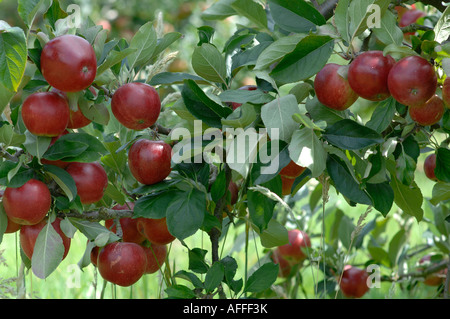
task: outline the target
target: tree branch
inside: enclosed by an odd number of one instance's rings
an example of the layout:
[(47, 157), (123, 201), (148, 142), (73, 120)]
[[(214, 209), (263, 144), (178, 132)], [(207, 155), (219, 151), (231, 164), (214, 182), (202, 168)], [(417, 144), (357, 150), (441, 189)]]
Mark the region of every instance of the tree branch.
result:
[(129, 217), (133, 217), (133, 210), (119, 210), (111, 209), (104, 207), (97, 210), (87, 211), (80, 214), (77, 210), (72, 210), (69, 212), (60, 212), (56, 215), (59, 217), (70, 217), (85, 220), (96, 222), (112, 219), (119, 218), (117, 219)]

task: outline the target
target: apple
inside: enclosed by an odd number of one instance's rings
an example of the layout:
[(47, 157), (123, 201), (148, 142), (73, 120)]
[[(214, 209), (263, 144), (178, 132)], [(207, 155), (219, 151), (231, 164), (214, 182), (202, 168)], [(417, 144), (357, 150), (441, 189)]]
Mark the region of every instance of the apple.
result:
[(127, 242), (113, 242), (103, 247), (98, 254), (97, 267), (99, 272), (103, 279), (123, 287), (130, 286), (138, 281), (143, 275), (146, 269), (147, 259), (145, 251), (139, 244)]
[(433, 66), (425, 59), (419, 56), (409, 56), (403, 58), (396, 63), (391, 69), (388, 76), (388, 87), (391, 94), (395, 100), (407, 106), (413, 107), (422, 105), (428, 101), (436, 92), (437, 86), (437, 77)]
[(340, 283), (340, 288), (344, 295), (349, 298), (360, 298), (364, 295), (369, 291), (369, 286), (367, 285), (368, 273), (364, 270), (354, 267), (350, 265), (345, 265), (344, 269)]
[(116, 90), (111, 100), (111, 109), (115, 117), (121, 124), (130, 129), (135, 130), (142, 130), (155, 124), (159, 116), (161, 109), (161, 103), (160, 98), (156, 90), (151, 86), (147, 84), (138, 82), (131, 82), (123, 85)]
[(406, 10), (401, 16), (399, 23), (399, 27), (405, 27), (410, 25), (414, 23), (420, 18), (426, 16), (426, 13), (416, 9), (412, 9), (410, 10)]
[[(72, 129), (76, 129), (84, 127), (90, 124), (91, 122), (92, 121), (87, 118), (86, 118), (78, 106), (76, 111), (72, 110), (69, 106), (69, 120), (67, 128)], [(57, 93), (61, 95), (69, 103), (67, 95), (67, 93), (59, 90), (53, 87), (52, 91)], [(89, 87), (90, 92), (95, 96), (97, 96), (97, 93), (93, 87), (91, 87), (93, 86)]]
[(284, 258), (283, 258), (278, 249), (276, 249), (272, 252), (271, 256), (271, 260), (272, 259), (274, 263), (279, 265), (279, 272), (278, 276), (282, 278), (287, 278), (290, 274), (292, 269), (292, 265)]
[(343, 66), (333, 63), (327, 63), (316, 75), (314, 82), (314, 87), (318, 100), (324, 105), (332, 109), (342, 111), (348, 108), (358, 99), (358, 95), (353, 90), (350, 86), (347, 78), (345, 78), (337, 72), (342, 68), (346, 68), (348, 66)]
[(287, 260), (291, 265), (298, 264), (308, 257), (303, 250), (307, 247), (311, 247), (310, 237), (303, 231), (297, 229), (293, 229), (288, 231), (288, 235), (289, 243), (278, 247), (277, 248), (281, 256)]
[(91, 251), (90, 256), (91, 263), (96, 267), (97, 267), (98, 256), (100, 248), (101, 247), (95, 246), (94, 246)]
[[(137, 225), (139, 219), (129, 217), (125, 217), (120, 219), (120, 223), (122, 231), (122, 240), (125, 242), (132, 242), (140, 244), (146, 239), (138, 230)], [(114, 210), (134, 210), (134, 202), (130, 202), (123, 205), (117, 205), (112, 208)], [(116, 227), (114, 219), (105, 220), (105, 227), (106, 227), (113, 232), (116, 233)]]
[[(71, 163), (69, 162), (65, 162), (61, 160), (49, 160), (42, 158), (41, 159), (41, 163), (43, 164), (54, 165), (64, 169)], [(52, 138), (50, 143), (49, 147), (51, 146), (62, 136), (70, 133), (70, 132), (66, 130), (58, 136)]]
[(424, 170), (425, 174), (429, 179), (433, 181), (437, 181), (437, 179), (435, 175), (436, 161), (436, 154), (434, 153), (427, 156), (424, 162)]
[(296, 178), (285, 177), (287, 176), (280, 175), (282, 183), (282, 194), (283, 196), (290, 195), (292, 192), (292, 187), (294, 183), (295, 179)]
[(427, 126), (432, 125), (440, 121), (443, 116), (445, 112), (445, 108), (443, 100), (439, 96), (435, 95), (430, 98), (427, 102), (422, 105), (413, 107), (409, 107), (409, 113), (411, 118), (417, 123), (423, 126)]
[[(428, 286), (437, 286), (441, 285), (444, 281), (447, 274), (447, 268), (445, 268), (441, 270), (426, 276), (424, 279), (423, 283)], [(431, 260), (432, 255), (426, 255), (419, 260), (419, 265), (424, 266), (430, 266), (434, 263)], [(423, 267), (418, 267), (417, 271), (424, 271)]]
[(154, 273), (160, 269), (165, 262), (165, 261), (167, 254), (167, 249), (166, 245), (151, 244), (147, 247), (148, 246), (143, 246), (147, 259), (147, 263), (146, 267), (145, 274), (150, 274)]
[[(258, 89), (256, 85), (246, 85), (238, 88), (240, 90), (246, 90), (250, 91)], [(241, 103), (233, 102), (232, 103), (232, 109), (234, 110), (241, 106), (242, 105)]]
[(102, 199), (105, 191), (108, 184), (108, 180), (106, 172), (102, 166), (96, 162), (88, 163), (72, 162), (65, 170), (71, 175), (75, 182), (77, 189), (77, 193), (80, 197), (81, 203), (86, 204), (91, 204), (97, 202)]
[(171, 173), (171, 155), (172, 149), (169, 144), (162, 141), (153, 141), (145, 139), (139, 139), (130, 147), (128, 155), (128, 164), (131, 172), (138, 182), (147, 185), (155, 184), (165, 179)]
[(52, 200), (51, 194), (46, 184), (41, 181), (35, 179), (31, 179), (23, 185), (17, 188), (7, 187), (5, 190), (3, 197), (3, 205), (6, 213), (9, 219), (14, 222), (21, 225), (33, 225), (39, 223), (47, 214), (51, 206)]
[(14, 222), (7, 216), (7, 226), (5, 232), (6, 233), (14, 233), (21, 229), (21, 225)]
[(306, 167), (303, 167), (297, 164), (293, 161), (291, 160), (284, 168), (283, 167), (279, 173), (279, 174), (285, 177), (291, 178), (295, 178), (294, 179), (302, 174), (306, 169)]
[(89, 42), (80, 36), (67, 34), (56, 37), (48, 42), (43, 48), (40, 59), (41, 72), (46, 81), (52, 86), (64, 92), (77, 92), (85, 89), (89, 87), (95, 79), (97, 70), (97, 63), (95, 51)]
[(371, 101), (383, 101), (391, 95), (388, 88), (387, 81), (389, 72), (396, 61), (390, 56), (384, 56), (382, 51), (366, 51), (355, 58), (349, 67), (348, 74), (348, 82), (353, 91), (361, 97)]
[(444, 104), (449, 110), (450, 108), (450, 77), (447, 77), (444, 81), (442, 89), (442, 98), (444, 102)]
[[(23, 225), (20, 230), (20, 244), (23, 251), (27, 257), (31, 260), (34, 250), (36, 240), (39, 234), (48, 222), (46, 218), (37, 224), (33, 225)], [(60, 227), (61, 218), (56, 218), (51, 224), (52, 226), (61, 238), (64, 248), (63, 259), (65, 259), (69, 251), (71, 243), (71, 238), (67, 237), (62, 231)]]
[(239, 188), (235, 182), (231, 181), (230, 182), (228, 188), (231, 194), (230, 204), (232, 205), (236, 204), (237, 200), (238, 200)]
[(144, 235), (147, 240), (154, 244), (165, 245), (170, 243), (175, 240), (175, 237), (169, 232), (166, 221), (166, 217), (159, 219), (139, 218), (138, 223), (138, 228), (139, 232)]
[(26, 98), (22, 106), (21, 114), (25, 126), (33, 135), (40, 136), (54, 137), (63, 133), (66, 129), (69, 122), (70, 111), (67, 101), (60, 95), (54, 92), (36, 92)]

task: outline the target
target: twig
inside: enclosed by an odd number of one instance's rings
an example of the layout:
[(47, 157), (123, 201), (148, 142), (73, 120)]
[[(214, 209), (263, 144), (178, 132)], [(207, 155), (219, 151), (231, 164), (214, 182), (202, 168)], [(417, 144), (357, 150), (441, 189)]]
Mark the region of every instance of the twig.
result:
[(70, 217), (84, 220), (93, 221), (100, 221), (119, 218), (133, 217), (133, 210), (116, 210), (103, 207), (98, 210), (87, 211), (82, 213), (75, 210), (71, 210), (70, 212), (59, 212), (57, 217)]

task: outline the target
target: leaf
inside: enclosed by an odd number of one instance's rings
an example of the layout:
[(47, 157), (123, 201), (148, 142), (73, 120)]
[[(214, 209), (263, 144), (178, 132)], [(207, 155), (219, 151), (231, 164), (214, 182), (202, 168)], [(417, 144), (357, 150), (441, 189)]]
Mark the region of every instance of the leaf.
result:
[(252, 104), (264, 104), (272, 101), (273, 97), (259, 89), (253, 90), (249, 90), (238, 89), (234, 90), (229, 90), (225, 91), (218, 96), (222, 102), (234, 102), (243, 104), (248, 102)]
[(167, 294), (169, 299), (192, 299), (196, 298), (196, 296), (194, 292), (189, 288), (183, 285), (176, 284), (168, 287), (164, 290), (166, 294)]
[(270, 138), (275, 140), (279, 139), (288, 142), (291, 138), (292, 135), (299, 125), (293, 120), (292, 116), (300, 111), (299, 109), (297, 101), (294, 95), (289, 94), (280, 98), (278, 98), (262, 106), (261, 111), (261, 117), (264, 124), (268, 131)]
[(392, 188), (387, 181), (383, 183), (379, 183), (375, 184), (369, 183), (366, 184), (366, 190), (372, 200), (374, 208), (378, 210), (385, 218), (391, 209), (394, 201), (394, 192)]
[(375, 131), (352, 120), (348, 119), (343, 120), (335, 123), (331, 126), (327, 127), (323, 136), (330, 143), (344, 150), (357, 150), (377, 144), (379, 144), (384, 141), (380, 134)]
[(52, 4), (52, 0), (18, 0), (18, 11), (19, 15), (28, 27), (30, 27), (34, 21), (36, 16), (39, 11), (45, 12), (49, 9)]
[(271, 219), (268, 224), (267, 228), (263, 232), (259, 234), (261, 243), (262, 246), (266, 248), (272, 248), (284, 245), (289, 243), (288, 236), (288, 231), (284, 226), (274, 219)]
[(248, 206), (249, 213), (251, 221), (255, 226), (258, 232), (258, 233), (262, 233), (267, 228), (269, 223), (272, 218), (274, 208), (276, 204), (274, 200), (269, 198), (261, 192), (249, 189), (247, 192)]
[(325, 121), (329, 125), (331, 125), (346, 118), (345, 116), (345, 112), (334, 110), (329, 108), (325, 106), (319, 102), (316, 96), (306, 101), (306, 109), (312, 118), (316, 122)]
[(52, 4), (48, 10), (44, 15), (44, 18), (49, 22), (53, 29), (55, 29), (55, 24), (57, 20), (62, 19), (67, 17), (69, 15), (63, 10), (62, 10), (60, 5), (59, 0), (52, 0)]
[(213, 3), (201, 13), (201, 17), (206, 20), (221, 20), (233, 15), (237, 14), (235, 10), (232, 8), (231, 3), (235, 0), (220, 0)]
[(435, 175), (438, 180), (444, 182), (450, 183), (450, 150), (446, 148), (440, 147), (439, 147), (436, 152), (436, 162)]
[(70, 174), (65, 170), (59, 167), (52, 165), (44, 165), (44, 171), (59, 185), (66, 195), (71, 202), (76, 196), (77, 194), (77, 188), (74, 180)]
[(302, 0), (292, 1), (274, 0), (270, 0), (269, 5), (271, 14), (276, 24), (280, 26), (284, 30), (297, 33), (307, 33), (311, 31), (315, 31), (316, 27), (325, 24), (326, 22), (325, 18), (310, 4)]
[(434, 184), (432, 191), (432, 197), (430, 201), (435, 206), (442, 202), (446, 201), (450, 199), (450, 183), (438, 182)]
[(189, 261), (188, 269), (194, 271), (194, 272), (202, 274), (207, 272), (209, 268), (208, 264), (205, 261), (205, 257), (208, 251), (198, 248), (192, 248), (194, 249), (190, 249), (188, 253)]
[(399, 27), (397, 23), (397, 18), (391, 11), (387, 10), (383, 15), (381, 19), (380, 26), (379, 28), (373, 28), (373, 32), (380, 41), (387, 45), (393, 43), (398, 44), (396, 45), (401, 45), (403, 40), (403, 32)]
[(77, 228), (83, 235), (87, 237), (88, 240), (93, 241), (102, 233), (107, 233), (109, 236), (110, 242), (116, 241), (122, 239), (109, 230), (104, 226), (97, 222), (93, 222), (86, 220), (82, 220), (74, 218), (69, 218), (69, 220), (73, 226)]
[[(25, 70), (27, 59), (27, 44), (25, 34), (21, 28), (17, 27), (12, 27), (0, 21), (0, 85), (5, 87), (9, 92), (16, 92), (22, 80)], [(0, 96), (5, 95), (1, 100), (10, 98), (8, 92), (0, 93)]]
[(173, 194), (169, 191), (163, 191), (161, 192), (156, 192), (149, 195), (143, 196), (138, 199), (135, 203), (134, 210), (134, 217), (140, 217), (158, 219), (166, 217), (167, 208), (171, 203), (173, 199)]
[(222, 263), (220, 262), (215, 262), (208, 270), (205, 276), (204, 285), (204, 287), (207, 293), (211, 292), (219, 286), (222, 281), (224, 277), (224, 267)]
[(194, 234), (202, 226), (206, 210), (206, 194), (193, 187), (190, 191), (179, 191), (171, 192), (173, 197), (171, 203), (167, 208), (166, 215), (166, 219), (169, 232), (178, 239), (182, 240)]
[(226, 84), (226, 67), (224, 58), (219, 51), (214, 45), (208, 43), (204, 43), (200, 46), (195, 48), (192, 57), (192, 66), (195, 72), (201, 77), (205, 79), (210, 81), (215, 82)]
[(164, 84), (165, 85), (171, 84), (182, 83), (186, 80), (191, 80), (202, 83), (206, 83), (208, 82), (204, 79), (198, 76), (187, 73), (177, 72), (162, 72), (153, 76), (149, 83), (150, 85), (155, 86)]
[(279, 272), (279, 268), (278, 264), (275, 264), (271, 262), (263, 265), (252, 274), (248, 279), (246, 283), (244, 288), (244, 292), (252, 292), (254, 293), (261, 292), (269, 288), (275, 281), (277, 277)]
[(397, 179), (403, 184), (409, 186), (414, 180), (414, 174), (416, 170), (416, 163), (413, 158), (412, 158), (404, 152), (402, 151), (396, 162), (397, 163), (396, 168)]
[(336, 25), (336, 27), (342, 38), (345, 42), (349, 43), (350, 41), (349, 26), (350, 18), (349, 11), (348, 9), (350, 0), (339, 0), (337, 6), (335, 10), (334, 20)]
[(4, 145), (1, 146), (5, 149), (10, 148), (8, 147), (13, 146), (17, 147), (24, 143), (26, 139), (25, 135), (14, 132), (14, 126), (7, 124), (0, 126), (0, 143)]
[(186, 107), (190, 112), (193, 115), (197, 118), (203, 121), (208, 125), (213, 127), (222, 128), (221, 119), (226, 117), (232, 113), (232, 110), (221, 105), (210, 99), (196, 83), (192, 80), (186, 80), (181, 93)]
[(404, 229), (400, 229), (394, 236), (390, 242), (389, 244), (388, 255), (391, 267), (395, 267), (398, 263), (399, 258), (402, 251), (402, 247), (405, 243), (407, 239), (405, 230)]
[(322, 174), (326, 167), (326, 162), (327, 154), (323, 146), (323, 144), (319, 139), (313, 130), (305, 127), (294, 132), (289, 147), (289, 153), (291, 158), (296, 164), (310, 169), (312, 177), (316, 177)]
[(40, 158), (42, 158), (45, 153), (49, 147), (49, 146), (51, 142), (51, 138), (50, 137), (38, 136), (34, 135), (30, 132), (27, 130), (25, 133), (26, 139), (24, 143), (23, 144), (27, 151), (33, 156)]
[(434, 30), (435, 36), (434, 40), (440, 43), (441, 43), (447, 40), (450, 35), (450, 8), (448, 7), (447, 7), (439, 19), (434, 27)]
[(244, 0), (235, 0), (230, 3), (232, 8), (241, 16), (243, 16), (250, 20), (254, 24), (260, 29), (264, 29), (267, 28), (267, 20), (266, 13), (263, 7), (258, 3), (254, 1)]
[(423, 201), (423, 197), (422, 193), (420, 189), (414, 181), (411, 186), (407, 186), (398, 181), (397, 178), (392, 176), (390, 184), (394, 192), (394, 200), (398, 207), (403, 210), (406, 214), (410, 215), (416, 218), (417, 221), (421, 221), (423, 217), (423, 209), (421, 208)]
[(35, 243), (33, 254), (31, 260), (33, 273), (39, 278), (44, 279), (48, 277), (58, 266), (62, 261), (65, 250), (61, 236), (57, 233), (52, 224), (48, 222), (39, 233)]
[(137, 50), (131, 53), (128, 57), (128, 61), (130, 70), (136, 67), (140, 67), (145, 65), (152, 57), (157, 43), (157, 35), (152, 22), (148, 22), (143, 25), (138, 30), (133, 37), (130, 42), (129, 48)]
[(330, 58), (334, 45), (334, 39), (328, 36), (321, 36), (312, 34), (305, 37), (298, 43), (293, 51), (285, 55), (275, 67), (270, 74), (276, 81), (283, 83), (289, 83), (306, 80), (319, 72)]
[(115, 50), (111, 50), (102, 64), (98, 67), (96, 75), (96, 77), (100, 75), (108, 69), (120, 62), (127, 57), (133, 53), (137, 52), (139, 50), (135, 47), (130, 47), (119, 51)]
[(351, 200), (357, 203), (369, 205), (372, 205), (372, 201), (366, 192), (362, 190), (360, 185), (354, 178), (352, 174), (348, 171), (346, 166), (337, 156), (333, 155), (329, 155), (327, 162), (327, 170), (334, 185), (337, 191), (338, 191)]
[(391, 123), (396, 111), (396, 101), (391, 97), (383, 101), (379, 102), (374, 111), (372, 115), (370, 120), (367, 122), (366, 127), (370, 128), (379, 133), (382, 133)]
[(369, 22), (373, 22), (368, 19), (375, 13), (371, 11), (379, 12), (381, 18), (387, 10), (390, 0), (360, 0), (358, 1), (351, 1), (349, 8), (349, 16), (351, 19), (349, 26), (350, 41), (362, 34), (366, 29), (367, 31)]

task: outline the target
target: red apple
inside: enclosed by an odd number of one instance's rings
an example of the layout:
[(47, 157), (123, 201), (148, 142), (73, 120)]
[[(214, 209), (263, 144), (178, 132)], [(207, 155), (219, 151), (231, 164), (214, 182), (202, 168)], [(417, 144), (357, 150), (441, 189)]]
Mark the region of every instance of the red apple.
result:
[(444, 83), (442, 89), (442, 98), (445, 106), (449, 109), (450, 109), (450, 77), (447, 77), (444, 81)]
[[(37, 224), (33, 225), (25, 225), (21, 227), (20, 232), (20, 244), (23, 251), (27, 257), (31, 260), (33, 254), (36, 241), (37, 237), (48, 221), (45, 219)], [(71, 243), (71, 239), (64, 234), (60, 228), (61, 218), (56, 218), (51, 224), (52, 226), (59, 235), (60, 236), (64, 246), (64, 250), (63, 259), (67, 256)]]
[(437, 77), (433, 66), (425, 59), (419, 56), (408, 56), (398, 61), (391, 69), (388, 76), (388, 87), (391, 94), (397, 101), (407, 106), (413, 107), (422, 105), (428, 101), (435, 94), (437, 87)]
[(283, 258), (278, 249), (276, 249), (272, 252), (271, 259), (272, 259), (274, 263), (279, 265), (279, 272), (278, 276), (284, 278), (288, 277), (291, 272), (292, 268), (292, 266), (287, 260)]
[[(250, 91), (258, 89), (256, 85), (246, 85), (238, 88), (240, 89), (238, 90), (246, 90)], [(232, 109), (234, 110), (242, 105), (241, 103), (233, 102), (232, 103)]]
[(40, 59), (41, 71), (46, 81), (52, 86), (64, 92), (77, 92), (89, 87), (95, 79), (97, 70), (97, 63), (95, 51), (88, 41), (79, 36), (67, 34), (55, 38), (46, 43), (42, 51)]
[(366, 51), (356, 57), (350, 65), (348, 72), (348, 83), (356, 94), (365, 99), (372, 101), (380, 101), (384, 100), (390, 96), (390, 94), (387, 83), (388, 75), (390, 70), (395, 63), (395, 60), (390, 56), (384, 56), (382, 51)]
[(402, 15), (399, 22), (399, 27), (405, 27), (410, 25), (414, 23), (420, 18), (426, 16), (426, 13), (416, 9), (411, 9), (413, 10), (406, 10)]
[(228, 189), (229, 190), (231, 194), (231, 198), (230, 201), (231, 205), (237, 204), (236, 203), (238, 199), (239, 189), (236, 183), (232, 181), (231, 180)]
[[(72, 129), (76, 129), (84, 127), (90, 124), (91, 122), (92, 121), (87, 118), (86, 118), (78, 106), (76, 111), (73, 111), (73, 110), (69, 108), (69, 120), (67, 128)], [(55, 88), (51, 90), (59, 94), (66, 99), (67, 102), (69, 103), (67, 96), (67, 93), (59, 90)], [(94, 96), (97, 96), (97, 93), (93, 87), (92, 86), (88, 88)]]
[(279, 174), (285, 177), (291, 178), (295, 178), (294, 179), (302, 174), (306, 169), (306, 167), (303, 167), (298, 165), (293, 161), (291, 160), (280, 172)]
[(162, 245), (166, 245), (175, 240), (175, 238), (169, 231), (166, 222), (166, 218), (156, 219), (144, 218), (140, 218), (138, 222), (138, 230), (145, 236), (147, 240), (154, 244)]
[(47, 214), (51, 206), (52, 198), (48, 187), (41, 181), (35, 179), (31, 179), (20, 187), (16, 188), (6, 187), (3, 198), (3, 203), (5, 211), (10, 220), (21, 225), (33, 225), (39, 223)]
[(445, 112), (445, 108), (443, 100), (439, 96), (435, 95), (434, 96), (427, 101), (427, 102), (422, 105), (409, 108), (409, 113), (411, 118), (417, 123), (423, 126), (427, 126), (432, 125), (440, 121), (443, 116)]
[(281, 175), (280, 175), (282, 183), (282, 194), (283, 196), (290, 195), (292, 192), (292, 187), (294, 183), (295, 179), (296, 178), (291, 178)]
[[(122, 231), (122, 240), (125, 242), (132, 242), (140, 244), (146, 239), (138, 230), (137, 226), (139, 218), (134, 218), (126, 217), (120, 219), (120, 224)], [(118, 210), (134, 210), (134, 202), (130, 202), (124, 205), (116, 205), (111, 209)], [(110, 219), (105, 221), (105, 227), (106, 227), (113, 232), (116, 233), (116, 227), (114, 219)]]
[(353, 298), (360, 298), (364, 295), (369, 291), (369, 287), (367, 284), (368, 274), (365, 270), (359, 269), (350, 265), (345, 265), (344, 270), (340, 284), (340, 288), (343, 293), (346, 297)]
[(21, 229), (21, 225), (14, 222), (7, 216), (7, 226), (5, 232), (6, 233), (14, 233)]
[(171, 172), (171, 149), (170, 145), (162, 141), (154, 141), (143, 139), (138, 139), (131, 147), (128, 154), (128, 162), (131, 173), (140, 183), (147, 185), (155, 184), (165, 179)]
[(69, 120), (69, 107), (67, 101), (60, 95), (54, 92), (36, 92), (27, 97), (23, 104), (21, 112), (23, 121), (27, 129), (33, 134), (39, 136), (44, 136), (53, 137), (62, 134), (67, 127)]
[(113, 242), (102, 248), (98, 254), (97, 267), (102, 278), (112, 283), (125, 287), (129, 286), (137, 282), (143, 275), (146, 269), (147, 258), (144, 249), (139, 245), (135, 243), (125, 242)]
[(96, 267), (97, 267), (98, 256), (100, 248), (98, 246), (94, 246), (91, 251), (90, 256), (91, 263)]
[(311, 243), (308, 235), (303, 231), (297, 229), (293, 229), (288, 231), (288, 235), (289, 243), (281, 246), (277, 248), (281, 256), (287, 260), (291, 265), (298, 264), (308, 257), (304, 251), (305, 247), (311, 247)]
[(75, 182), (77, 189), (77, 194), (79, 195), (80, 199), (83, 204), (89, 204), (97, 202), (102, 199), (105, 190), (108, 184), (108, 180), (106, 172), (102, 166), (98, 162), (88, 163), (84, 163), (74, 162), (69, 165), (65, 170), (71, 175)]
[(436, 154), (434, 153), (427, 156), (424, 162), (424, 170), (425, 174), (429, 179), (433, 181), (437, 181), (437, 179), (435, 175), (436, 161)]
[(111, 110), (118, 121), (127, 128), (135, 130), (142, 130), (151, 126), (156, 122), (159, 116), (161, 108), (160, 98), (156, 90), (148, 84), (137, 82), (132, 83), (128, 83), (120, 87), (114, 94), (111, 101)]
[(167, 249), (166, 245), (162, 245), (152, 244), (148, 246), (149, 247), (143, 246), (147, 259), (147, 263), (146, 267), (145, 274), (150, 274), (154, 273), (160, 269), (165, 262), (165, 261), (167, 254)]
[(343, 67), (347, 67), (348, 66), (343, 66), (333, 63), (327, 63), (316, 75), (314, 82), (314, 87), (318, 100), (324, 105), (332, 109), (342, 111), (348, 108), (358, 99), (358, 95), (353, 91), (349, 84), (348, 80), (339, 74), (338, 70)]

